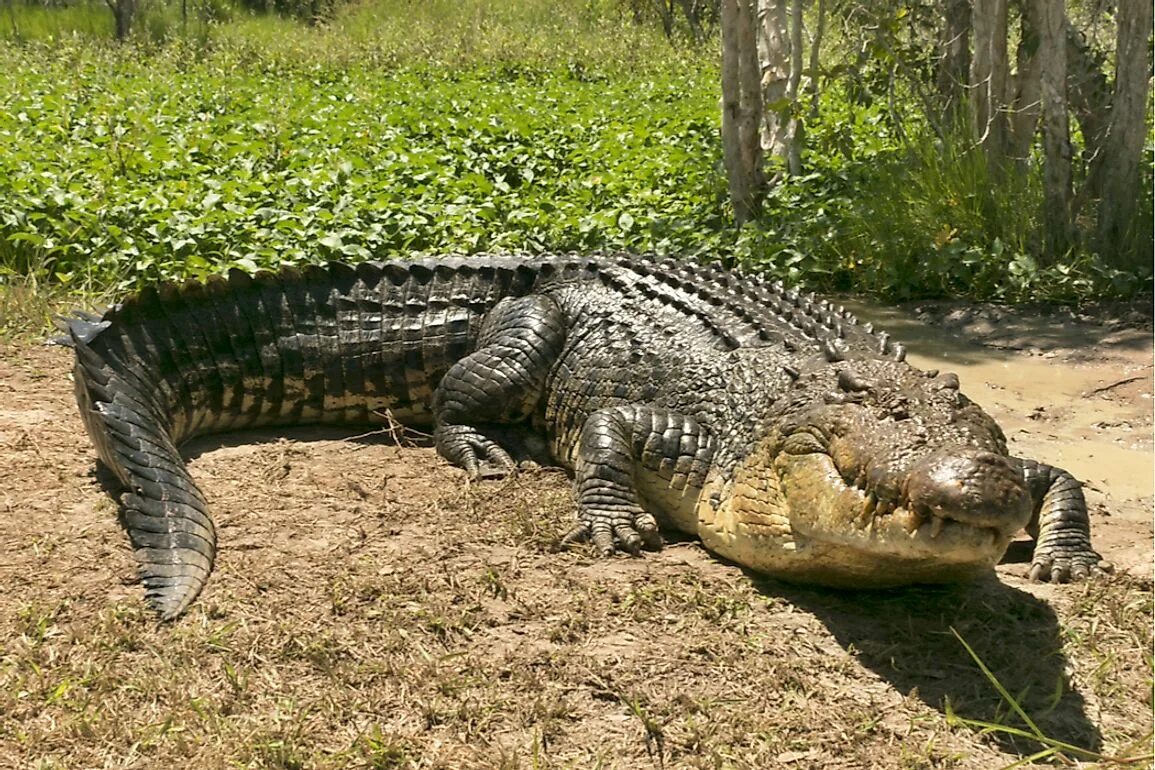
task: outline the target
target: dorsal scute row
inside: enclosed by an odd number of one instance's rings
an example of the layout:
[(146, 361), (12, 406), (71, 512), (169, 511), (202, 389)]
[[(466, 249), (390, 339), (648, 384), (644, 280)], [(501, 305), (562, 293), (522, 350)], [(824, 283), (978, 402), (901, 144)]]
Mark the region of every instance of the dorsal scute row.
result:
[(195, 305), (229, 294), (234, 296), (307, 285), (323, 289), (338, 297), (357, 297), (364, 302), (395, 300), (404, 294), (407, 309), (469, 306), (481, 311), (503, 296), (523, 295), (544, 282), (596, 280), (599, 276), (623, 292), (642, 291), (696, 319), (729, 347), (783, 344), (789, 350), (813, 350), (831, 356), (884, 356), (902, 359), (906, 352), (841, 306), (745, 271), (728, 269), (719, 262), (705, 263), (631, 254), (481, 255), (356, 263), (333, 262), (250, 272), (232, 268), (225, 274), (147, 287), (99, 315), (79, 314), (68, 320), (69, 331), (82, 341), (90, 341), (113, 323), (132, 323), (164, 315), (164, 304)]
[(903, 347), (892, 343), (886, 333), (876, 334), (870, 325), (862, 325), (851, 311), (813, 294), (787, 288), (780, 282), (725, 267), (717, 262), (707, 264), (672, 260), (640, 260), (636, 257), (622, 257), (617, 265), (661, 280), (672, 287), (698, 298), (721, 312), (712, 322), (739, 345), (755, 346), (782, 343), (790, 352), (810, 349), (823, 354), (830, 360), (839, 360), (848, 356), (888, 356), (901, 361), (906, 356)]

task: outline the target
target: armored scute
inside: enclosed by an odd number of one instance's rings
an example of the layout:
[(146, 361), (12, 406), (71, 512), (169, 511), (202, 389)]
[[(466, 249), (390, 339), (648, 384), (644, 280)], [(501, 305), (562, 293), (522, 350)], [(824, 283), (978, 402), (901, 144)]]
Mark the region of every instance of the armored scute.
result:
[(252, 427), (317, 423), (364, 424), (391, 420), (431, 430), (440, 455), (477, 477), (514, 472), (521, 461), (553, 462), (572, 471), (579, 523), (563, 540), (589, 539), (605, 554), (660, 546), (660, 526), (696, 534), (709, 550), (752, 569), (791, 580), (855, 587), (963, 580), (990, 570), (1023, 527), (1036, 539), (1031, 578), (1059, 581), (1082, 578), (1108, 567), (1091, 548), (1087, 512), (1079, 483), (1061, 469), (1009, 456), (1004, 436), (993, 420), (960, 392), (956, 375), (920, 371), (904, 362), (904, 349), (838, 307), (750, 275), (704, 266), (626, 256), (476, 257), (326, 266), (148, 288), (99, 316), (84, 313), (66, 322), (67, 342), (76, 352), (76, 398), (99, 457), (122, 483), (122, 517), (135, 549), (148, 601), (165, 619), (181, 615), (200, 592), (212, 569), (217, 539), (207, 506), (177, 447), (193, 436)]

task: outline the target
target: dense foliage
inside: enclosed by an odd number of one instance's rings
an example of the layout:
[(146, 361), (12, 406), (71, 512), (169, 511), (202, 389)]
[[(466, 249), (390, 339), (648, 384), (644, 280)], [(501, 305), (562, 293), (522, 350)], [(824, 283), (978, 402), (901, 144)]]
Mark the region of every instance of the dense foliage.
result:
[(1151, 275), (1119, 275), (1090, 257), (1043, 270), (1029, 257), (1039, 190), (1029, 176), (993, 184), (969, 158), (945, 156), (932, 133), (895, 129), (892, 106), (858, 92), (828, 90), (808, 126), (808, 173), (775, 187), (756, 226), (734, 229), (720, 166), (716, 50), (674, 48), (661, 35), (591, 2), (556, 14), (551, 4), (424, 3), (381, 3), (351, 7), (325, 28), (239, 13), (202, 36), (152, 37), (119, 47), (99, 39), (23, 33), (0, 48), (0, 280), (29, 277), (88, 290), (122, 289), (144, 280), (203, 275), (233, 266), (270, 269), (288, 263), (452, 251), (629, 249), (753, 264), (798, 283), (902, 297), (951, 294), (1012, 299), (1072, 299), (1148, 291)]
[[(724, 225), (711, 158), (716, 144), (707, 85), (690, 77), (583, 78), (580, 71), (293, 69), (269, 69), (241, 58), (204, 65), (157, 55), (131, 62), (98, 60), (85, 55), (67, 65), (23, 67), (21, 88), (1, 97), (0, 135), (17, 151), (0, 155), (0, 222), (7, 271), (47, 271), (63, 282), (85, 277), (123, 282), (206, 273), (230, 264), (252, 269), (309, 260), (370, 258), (424, 251), (640, 249), (712, 251), (720, 247)], [(64, 77), (63, 66), (82, 74)], [(172, 75), (156, 78), (158, 66)]]

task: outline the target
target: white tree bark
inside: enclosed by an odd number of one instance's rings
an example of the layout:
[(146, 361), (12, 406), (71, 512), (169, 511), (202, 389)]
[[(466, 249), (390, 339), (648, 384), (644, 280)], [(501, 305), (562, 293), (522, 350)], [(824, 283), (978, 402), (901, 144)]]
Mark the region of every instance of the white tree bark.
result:
[(721, 0), (722, 48), (722, 126), (723, 156), (728, 178), (730, 196), (737, 224), (741, 226), (757, 216), (764, 188), (759, 130), (763, 105), (759, 83), (759, 72), (753, 0)]
[[(789, 0), (758, 0), (757, 54), (761, 69), (761, 93), (764, 110), (764, 117), (761, 134), (761, 147), (766, 156), (781, 164), (789, 173), (795, 173), (792, 164), (800, 168), (800, 154), (797, 141), (797, 120), (794, 115), (798, 84), (792, 71), (793, 62), (797, 60), (798, 78), (801, 71), (801, 42), (796, 56), (792, 42), (795, 25), (801, 38), (800, 16), (796, 26), (790, 17)], [(800, 13), (800, 0), (795, 0), (797, 10)]]
[(1100, 255), (1120, 265), (1143, 260), (1149, 264), (1151, 243), (1134, 243), (1136, 202), (1139, 194), (1143, 144), (1146, 133), (1145, 117), (1150, 68), (1148, 41), (1152, 30), (1153, 12), (1151, 0), (1119, 0), (1115, 84), (1109, 127), (1103, 149), (1102, 195), (1100, 200), (1097, 239)]

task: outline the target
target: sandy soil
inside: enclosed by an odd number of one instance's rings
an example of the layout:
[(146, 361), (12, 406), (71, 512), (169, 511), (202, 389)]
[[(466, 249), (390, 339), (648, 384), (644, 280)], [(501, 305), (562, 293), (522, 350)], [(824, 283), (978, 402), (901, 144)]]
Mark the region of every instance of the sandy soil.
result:
[[(965, 391), (996, 414), (1017, 450), (1067, 467), (1087, 482), (1097, 546), (1118, 568), (1115, 577), (1075, 586), (1030, 585), (1022, 562), (1004, 564), (995, 580), (976, 585), (870, 593), (818, 591), (775, 584), (709, 557), (694, 541), (679, 541), (643, 558), (600, 560), (587, 551), (549, 552), (571, 515), (566, 479), (553, 470), (472, 486), (425, 447), (316, 431), (231, 436), (190, 447), (193, 471), (210, 497), (221, 550), (213, 580), (191, 612), (178, 623), (159, 626), (141, 605), (133, 561), (113, 504), (93, 476), (92, 454), (71, 398), (68, 351), (36, 346), (0, 345), (0, 641), (0, 767), (549, 768), (995, 768), (1026, 758), (1042, 745), (998, 730), (981, 735), (979, 721), (1030, 730), (972, 658), (963, 640), (1047, 736), (1103, 755), (1141, 757), (1150, 753), (1152, 657), (1152, 338), (1149, 318), (1104, 310), (1089, 316), (938, 305), (872, 313), (911, 347), (917, 365), (959, 371)], [(1068, 759), (1092, 762), (1093, 754), (1066, 750)]]

